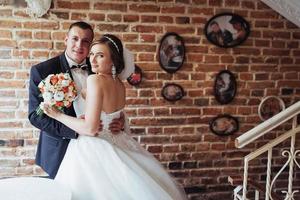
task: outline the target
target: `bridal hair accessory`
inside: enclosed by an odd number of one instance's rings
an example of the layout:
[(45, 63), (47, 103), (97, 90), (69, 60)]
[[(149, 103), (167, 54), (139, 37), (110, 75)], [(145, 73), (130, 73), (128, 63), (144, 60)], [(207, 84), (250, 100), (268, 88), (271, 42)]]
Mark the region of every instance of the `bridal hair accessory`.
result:
[(25, 0), (27, 3), (27, 13), (32, 17), (40, 17), (47, 13), (51, 5), (51, 0)]
[(117, 45), (114, 40), (107, 36), (102, 36), (107, 39), (111, 42), (112, 42), (115, 47), (120, 54), (120, 51)]
[(115, 81), (116, 77), (116, 68), (113, 64), (112, 66), (112, 70), (111, 68), (112, 74), (112, 76)]
[(123, 71), (117, 76), (122, 80), (126, 80), (133, 72), (134, 74), (135, 67), (134, 60), (134, 56), (131, 51), (130, 52), (127, 48), (123, 47), (123, 53), (124, 63), (124, 67)]

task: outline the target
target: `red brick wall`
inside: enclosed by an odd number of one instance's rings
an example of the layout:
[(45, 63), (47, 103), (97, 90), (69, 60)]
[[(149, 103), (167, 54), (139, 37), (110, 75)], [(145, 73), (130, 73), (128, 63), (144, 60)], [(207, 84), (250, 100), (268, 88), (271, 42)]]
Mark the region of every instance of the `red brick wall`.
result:
[[(64, 49), (63, 40), (69, 24), (77, 20), (85, 20), (94, 26), (96, 35), (109, 32), (121, 37), (126, 47), (135, 53), (136, 62), (144, 72), (144, 78), (141, 86), (133, 87), (127, 84), (127, 108), (133, 132), (138, 140), (163, 163), (174, 176), (186, 186), (191, 199), (198, 199), (207, 195), (212, 199), (231, 199), (232, 188), (227, 185), (227, 175), (242, 173), (242, 157), (256, 145), (249, 145), (247, 150), (239, 150), (234, 147), (234, 140), (237, 136), (261, 122), (256, 111), (262, 98), (269, 95), (275, 95), (283, 98), (287, 107), (299, 98), (300, 91), (297, 87), (300, 83), (299, 73), (300, 53), (299, 47), (300, 31), (297, 27), (258, 0), (178, 0), (136, 1), (108, 1), (96, 3), (85, 1), (79, 2), (54, 0), (51, 10), (42, 18), (32, 19), (25, 12), (26, 3), (21, 1), (18, 6), (12, 5), (7, 1), (0, 8), (0, 176), (42, 175), (42, 171), (34, 165), (34, 156), (39, 132), (32, 127), (27, 119), (28, 87), (29, 70), (32, 65), (61, 53)], [(223, 12), (234, 12), (244, 17), (251, 24), (251, 32), (247, 41), (238, 47), (225, 49), (210, 44), (203, 33), (205, 23), (214, 15)], [(176, 32), (184, 38), (186, 49), (186, 59), (183, 67), (173, 75), (165, 72), (160, 68), (157, 58), (159, 41), (166, 32)], [(228, 105), (220, 105), (213, 96), (213, 87), (215, 75), (222, 69), (228, 69), (236, 75), (239, 90), (234, 100)], [(239, 118), (240, 130), (232, 136), (218, 137), (209, 130), (208, 123), (215, 115), (227, 113)], [(175, 103), (166, 102), (160, 95), (162, 86), (170, 82), (182, 85), (187, 94), (183, 99)], [(267, 140), (267, 137), (259, 140)]]

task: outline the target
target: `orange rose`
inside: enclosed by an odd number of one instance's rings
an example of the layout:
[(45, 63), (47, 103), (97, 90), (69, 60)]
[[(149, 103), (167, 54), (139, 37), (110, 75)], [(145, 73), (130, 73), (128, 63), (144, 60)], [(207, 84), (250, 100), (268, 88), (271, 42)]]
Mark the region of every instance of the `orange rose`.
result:
[(51, 84), (54, 85), (58, 82), (58, 77), (56, 76), (52, 76), (50, 80)]

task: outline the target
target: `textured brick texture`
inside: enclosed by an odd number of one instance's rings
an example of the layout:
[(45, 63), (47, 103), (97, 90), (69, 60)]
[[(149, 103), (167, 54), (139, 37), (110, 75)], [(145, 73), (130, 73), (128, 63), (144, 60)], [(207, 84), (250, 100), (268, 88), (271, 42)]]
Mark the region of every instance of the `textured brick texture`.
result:
[[(300, 70), (300, 53), (299, 49), (300, 29), (258, 0), (205, 0), (107, 1), (86, 1), (54, 0), (50, 10), (44, 17), (36, 19), (30, 18), (26, 12), (26, 1), (18, 1), (17, 5), (5, 0), (0, 9), (0, 177), (32, 175), (44, 175), (43, 171), (33, 163), (38, 137), (38, 130), (32, 127), (27, 119), (29, 69), (32, 65), (59, 54), (64, 50), (63, 40), (69, 24), (77, 20), (88, 21), (95, 29), (96, 37), (107, 32), (118, 35), (124, 42), (125, 46), (135, 54), (136, 63), (144, 72), (143, 82), (136, 88), (126, 83), (127, 91), (127, 111), (134, 136), (141, 144), (158, 158), (161, 162), (185, 187), (190, 199), (232, 199), (232, 188), (227, 182), (227, 176), (241, 174), (243, 170), (243, 156), (282, 132), (288, 125), (280, 128), (243, 149), (235, 149), (233, 139), (262, 122), (257, 115), (258, 106), (263, 97), (273, 95), (281, 97), (288, 106), (299, 100)], [(203, 33), (205, 23), (214, 15), (223, 12), (232, 12), (242, 15), (251, 25), (251, 32), (247, 41), (238, 47), (223, 49), (210, 44)], [(182, 68), (174, 74), (168, 74), (160, 68), (157, 54), (160, 40), (165, 32), (176, 32), (184, 38), (186, 49), (186, 59)], [(235, 99), (229, 105), (221, 105), (214, 99), (213, 90), (215, 75), (222, 69), (229, 69), (236, 77), (238, 89)], [(226, 113), (239, 118), (240, 128), (238, 132), (228, 137), (218, 137), (209, 130), (209, 121), (217, 115)], [(161, 89), (167, 83), (176, 83), (182, 85), (187, 95), (183, 99), (174, 103), (164, 100), (161, 94)], [(258, 159), (251, 168), (250, 173), (259, 180), (263, 180), (262, 172), (266, 163), (266, 159)], [(279, 149), (275, 158), (274, 163), (281, 163)], [(283, 180), (278, 186), (284, 185)]]

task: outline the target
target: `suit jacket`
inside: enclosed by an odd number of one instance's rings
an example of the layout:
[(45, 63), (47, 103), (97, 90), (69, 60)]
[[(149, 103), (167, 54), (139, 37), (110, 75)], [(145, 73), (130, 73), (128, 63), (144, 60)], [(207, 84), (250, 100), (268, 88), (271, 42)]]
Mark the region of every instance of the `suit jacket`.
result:
[[(41, 94), (38, 88), (38, 84), (50, 74), (67, 73), (72, 77), (69, 66), (64, 53), (59, 56), (53, 58), (38, 64), (32, 67), (30, 71), (29, 99), (29, 108), (28, 117), (32, 125), (41, 130), (40, 133), (38, 146), (36, 156), (36, 164), (42, 167), (42, 169), (48, 173), (50, 178), (54, 178), (57, 172), (63, 158), (65, 154), (70, 139), (74, 139), (77, 138), (77, 133), (63, 124), (51, 118), (44, 114), (40, 116), (37, 115), (36, 110), (40, 104), (43, 100), (40, 94)], [(65, 114), (76, 117), (76, 115), (73, 106), (69, 107), (64, 110)], [(91, 74), (91, 68), (87, 58), (88, 69), (88, 73)]]

